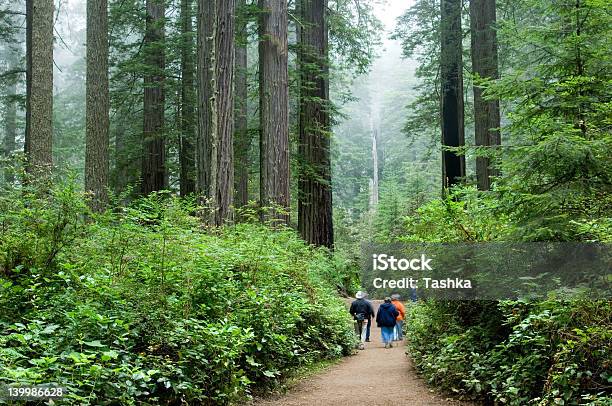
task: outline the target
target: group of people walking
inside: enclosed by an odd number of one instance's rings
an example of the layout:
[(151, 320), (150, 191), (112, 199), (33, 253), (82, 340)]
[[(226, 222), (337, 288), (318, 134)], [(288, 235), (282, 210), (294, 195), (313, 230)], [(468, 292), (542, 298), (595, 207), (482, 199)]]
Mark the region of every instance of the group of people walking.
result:
[[(355, 295), (356, 299), (351, 304), (349, 312), (353, 317), (355, 321), (355, 331), (361, 342), (364, 340), (363, 336), (365, 331), (365, 342), (370, 342), (371, 326), (372, 320), (375, 319), (378, 327), (381, 328), (382, 340), (386, 348), (391, 348), (393, 345), (393, 341), (399, 341), (403, 339), (403, 325), (405, 317), (405, 307), (400, 301), (400, 296), (397, 294), (385, 298), (384, 303), (381, 304), (377, 312), (375, 312), (371, 302), (365, 299), (365, 293), (360, 291)], [(363, 349), (363, 343), (359, 346)]]

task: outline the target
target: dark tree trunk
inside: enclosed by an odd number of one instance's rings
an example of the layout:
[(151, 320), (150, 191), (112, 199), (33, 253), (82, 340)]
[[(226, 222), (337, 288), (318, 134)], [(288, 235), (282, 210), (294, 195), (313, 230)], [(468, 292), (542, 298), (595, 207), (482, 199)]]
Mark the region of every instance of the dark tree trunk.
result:
[(154, 191), (166, 189), (166, 169), (165, 164), (166, 152), (164, 132), (164, 117), (165, 103), (164, 82), (165, 54), (163, 46), (164, 38), (164, 17), (165, 11), (164, 0), (146, 0), (146, 32), (144, 41), (145, 55), (145, 63), (147, 70), (144, 80), (144, 130), (142, 166), (142, 193), (146, 195)]
[(260, 203), (262, 207), (278, 206), (281, 210), (271, 210), (270, 216), (286, 223), (289, 223), (290, 191), (288, 107), (288, 26), (287, 0), (258, 0), (261, 11), (259, 27), (259, 49), (260, 123), (261, 127), (260, 142)]
[(200, 17), (205, 19), (200, 22), (199, 37), (200, 55), (198, 59), (200, 64), (200, 127), (198, 141), (198, 188), (209, 198), (214, 214), (211, 222), (218, 226), (233, 219), (233, 186), (234, 181), (233, 154), (234, 108), (234, 64), (235, 60), (234, 33), (234, 0), (207, 0), (200, 6)]
[[(498, 78), (498, 60), (497, 37), (495, 28), (496, 18), (496, 0), (470, 0), (471, 40), (471, 51), (473, 72), (482, 78), (489, 78), (494, 79)], [(498, 100), (484, 100), (483, 95), (483, 89), (475, 84), (473, 88), (474, 98), (475, 136), (475, 145), (479, 147), (486, 147), (497, 146), (501, 144), (499, 129), (500, 125), (500, 109)], [(476, 157), (476, 165), (477, 185), (480, 190), (490, 190), (491, 176), (497, 175), (496, 171), (491, 167), (491, 161), (489, 157)]]
[(214, 18), (215, 6), (212, 0), (198, 0), (197, 33), (198, 99), (198, 129), (196, 143), (196, 191), (207, 199), (211, 198), (212, 170), (216, 169), (216, 150), (212, 153), (215, 146), (213, 127), (213, 115), (214, 111), (212, 107), (214, 91), (214, 68), (213, 64), (214, 36)]
[(94, 211), (103, 211), (109, 199), (107, 194), (109, 170), (109, 102), (108, 57), (108, 33), (107, 0), (87, 0), (87, 66), (86, 89), (86, 146), (85, 169), (85, 189), (93, 194), (90, 205)]
[(29, 170), (38, 169), (50, 169), (53, 161), (52, 152), (53, 80), (53, 13), (54, 7), (53, 0), (27, 0), (26, 5), (26, 93), (26, 125), (25, 152), (27, 156)]
[(181, 119), (181, 130), (179, 151), (180, 169), (180, 192), (181, 196), (186, 196), (195, 192), (195, 145), (196, 123), (194, 103), (195, 103), (194, 84), (194, 75), (192, 14), (192, 0), (181, 0), (181, 30), (182, 34), (181, 65), (181, 109), (180, 113)]
[(298, 229), (303, 239), (310, 244), (333, 248), (332, 196), (331, 179), (330, 140), (331, 135), (329, 89), (328, 30), (326, 14), (327, 0), (302, 0), (301, 7), (300, 58), (301, 85), (300, 90), (299, 153), (301, 163), (300, 170), (298, 201)]
[[(235, 70), (236, 74), (235, 93), (236, 97), (235, 104), (235, 144), (236, 206), (241, 207), (247, 205), (249, 198), (248, 189), (250, 164), (249, 159), (249, 152), (251, 144), (251, 138), (248, 129), (248, 85), (247, 76), (248, 70), (247, 47), (246, 43), (247, 39), (247, 23), (244, 18), (236, 28), (236, 66)], [(238, 0), (238, 7), (243, 9), (246, 5), (246, 0)]]
[[(463, 90), (462, 59), (461, 0), (441, 0), (441, 83), (442, 87), (441, 104), (441, 115), (442, 143), (443, 147), (464, 147), (464, 113)], [(465, 157), (457, 152), (443, 150), (443, 176), (444, 188), (450, 187), (460, 182), (465, 176)]]

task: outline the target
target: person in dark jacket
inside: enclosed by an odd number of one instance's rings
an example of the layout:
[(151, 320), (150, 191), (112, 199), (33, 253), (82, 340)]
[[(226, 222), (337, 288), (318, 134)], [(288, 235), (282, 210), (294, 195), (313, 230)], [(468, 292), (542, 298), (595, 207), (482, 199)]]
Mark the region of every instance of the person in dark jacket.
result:
[(391, 298), (386, 297), (384, 303), (380, 305), (377, 314), (376, 319), (377, 325), (381, 328), (382, 340), (385, 345), (385, 348), (391, 348), (393, 339), (395, 324), (396, 326), (396, 318), (398, 317), (399, 313), (395, 306), (391, 302)]
[(366, 342), (370, 342), (370, 328), (371, 320), (375, 313), (371, 303), (365, 299), (365, 292), (360, 291), (355, 295), (356, 299), (351, 304), (349, 312), (353, 317), (355, 321), (355, 331), (361, 342), (361, 340), (364, 323), (367, 323), (366, 336)]

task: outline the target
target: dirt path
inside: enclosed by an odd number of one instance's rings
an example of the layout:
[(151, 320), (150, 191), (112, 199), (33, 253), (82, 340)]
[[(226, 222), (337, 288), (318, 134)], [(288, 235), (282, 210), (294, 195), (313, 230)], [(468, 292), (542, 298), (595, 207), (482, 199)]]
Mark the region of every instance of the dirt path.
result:
[[(374, 406), (449, 405), (470, 405), (469, 403), (454, 401), (433, 393), (417, 375), (411, 362), (404, 354), (403, 342), (394, 342), (395, 348), (385, 349), (380, 336), (380, 330), (373, 326), (372, 331), (372, 342), (366, 344), (366, 349), (353, 356), (347, 358), (319, 374), (301, 381), (286, 394), (275, 399), (259, 400), (252, 403), (258, 406), (335, 406), (370, 405)], [(376, 309), (380, 302), (374, 302)]]

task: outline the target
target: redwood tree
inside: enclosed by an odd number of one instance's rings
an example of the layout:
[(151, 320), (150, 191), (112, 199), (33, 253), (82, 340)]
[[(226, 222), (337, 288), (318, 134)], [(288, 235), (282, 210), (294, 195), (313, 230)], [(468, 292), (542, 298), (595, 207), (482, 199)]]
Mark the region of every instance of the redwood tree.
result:
[(455, 151), (449, 151), (445, 147), (464, 147), (464, 116), (462, 58), (462, 41), (461, 16), (462, 0), (441, 0), (441, 53), (440, 57), (441, 71), (441, 122), (443, 154), (443, 183), (445, 188), (457, 184), (465, 175), (465, 157)]
[(234, 0), (199, 0), (199, 17), (198, 36), (199, 58), (199, 116), (200, 126), (198, 134), (198, 190), (208, 197), (214, 211), (212, 222), (217, 225), (221, 225), (232, 218), (234, 172), (233, 163), (234, 100), (233, 94), (235, 53), (234, 36), (234, 19), (235, 5)]
[(271, 217), (288, 223), (289, 219), (288, 213), (290, 202), (288, 99), (288, 13), (286, 0), (259, 0), (260, 15), (259, 28), (259, 60), (260, 122), (261, 129), (260, 140), (260, 202), (263, 207), (277, 206), (282, 210), (272, 210)]
[(27, 156), (29, 170), (44, 167), (49, 167), (53, 164), (52, 151), (53, 84), (53, 25), (54, 5), (53, 0), (26, 0), (26, 123), (25, 150)]
[[(251, 138), (248, 128), (248, 84), (247, 75), (248, 71), (247, 46), (247, 18), (241, 18), (237, 20), (236, 29), (236, 34), (235, 97), (235, 169), (236, 207), (242, 207), (248, 203), (249, 195), (248, 190), (250, 161), (249, 163), (249, 151), (251, 144)], [(237, 11), (244, 11), (246, 6), (246, 0), (238, 0), (237, 7)]]
[(181, 132), (179, 146), (180, 176), (180, 192), (181, 196), (185, 196), (195, 192), (195, 152), (194, 154), (196, 130), (194, 79), (195, 76), (193, 54), (192, 0), (181, 0), (180, 7), (181, 35), (181, 87), (180, 128)]
[(165, 58), (164, 45), (164, 29), (165, 9), (164, 0), (146, 0), (146, 31), (144, 41), (145, 62), (146, 70), (144, 81), (144, 111), (142, 173), (142, 193), (146, 195), (152, 192), (167, 188), (166, 164), (166, 149), (164, 133), (164, 114), (165, 104), (164, 81)]
[(91, 204), (93, 210), (100, 211), (106, 206), (109, 169), (109, 111), (108, 46), (108, 21), (107, 0), (87, 0), (87, 57), (86, 96), (86, 146), (85, 169), (85, 189), (93, 193)]
[(328, 30), (326, 14), (327, 0), (301, 0), (300, 61), (301, 84), (300, 91), (299, 150), (300, 164), (298, 202), (298, 228), (302, 238), (310, 244), (333, 248), (332, 199), (330, 145), (331, 130), (330, 121), (328, 37)]
[[(498, 60), (497, 37), (495, 28), (496, 18), (496, 0), (470, 0), (471, 42), (471, 52), (473, 72), (480, 78), (493, 79), (498, 78)], [(473, 89), (474, 97), (475, 145), (479, 147), (489, 147), (501, 144), (499, 131), (500, 123), (500, 109), (498, 100), (485, 100), (482, 88), (475, 83)], [(486, 156), (477, 156), (476, 161), (476, 170), (478, 189), (483, 190), (489, 190), (492, 176), (497, 174), (491, 167), (490, 159)]]

